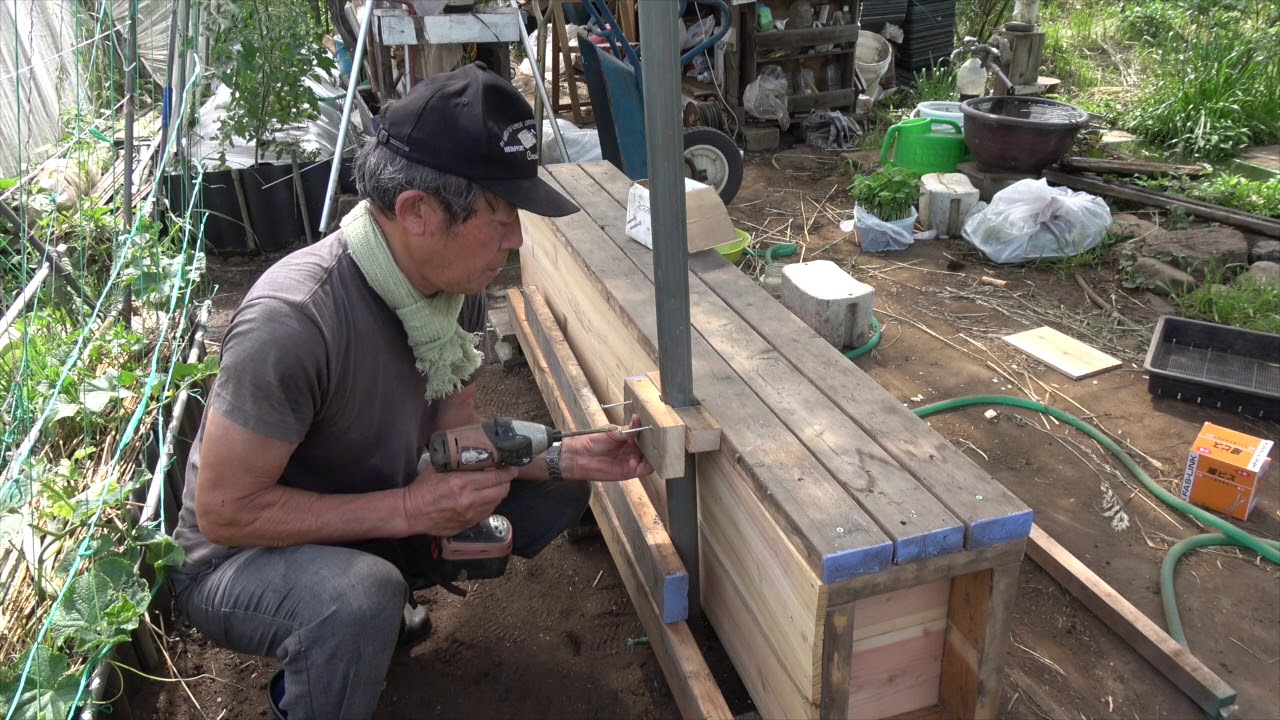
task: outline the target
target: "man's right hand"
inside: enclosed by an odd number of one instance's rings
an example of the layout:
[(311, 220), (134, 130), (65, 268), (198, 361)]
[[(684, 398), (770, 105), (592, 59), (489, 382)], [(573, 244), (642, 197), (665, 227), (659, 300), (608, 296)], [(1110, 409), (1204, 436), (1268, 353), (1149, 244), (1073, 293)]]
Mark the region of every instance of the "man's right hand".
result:
[(439, 472), (428, 466), (404, 491), (404, 509), (406, 522), (415, 532), (440, 537), (450, 537), (471, 528), (489, 516), (506, 496), (517, 473), (517, 468), (508, 467), (479, 471)]

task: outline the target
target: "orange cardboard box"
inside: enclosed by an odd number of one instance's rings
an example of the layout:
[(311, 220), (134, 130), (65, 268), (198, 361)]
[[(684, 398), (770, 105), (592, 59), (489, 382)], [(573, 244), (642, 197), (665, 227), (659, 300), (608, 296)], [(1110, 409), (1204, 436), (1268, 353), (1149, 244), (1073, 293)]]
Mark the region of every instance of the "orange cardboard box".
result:
[(1191, 448), (1181, 487), (1181, 497), (1197, 505), (1218, 511), (1244, 521), (1257, 503), (1261, 481), (1268, 471), (1271, 461), (1270, 452), (1275, 443), (1211, 424), (1205, 423)]

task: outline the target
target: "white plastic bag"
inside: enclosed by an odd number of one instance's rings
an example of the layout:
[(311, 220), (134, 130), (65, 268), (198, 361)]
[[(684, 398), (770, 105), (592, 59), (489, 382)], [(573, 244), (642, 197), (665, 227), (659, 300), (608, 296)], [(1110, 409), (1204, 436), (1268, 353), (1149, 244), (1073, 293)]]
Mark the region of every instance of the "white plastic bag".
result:
[(790, 120), (787, 101), (789, 84), (785, 73), (779, 65), (767, 65), (759, 69), (756, 78), (746, 88), (743, 95), (744, 109), (749, 116), (763, 120), (777, 120), (781, 129), (785, 131), (789, 128)]
[(542, 152), (545, 156), (546, 164), (556, 164), (568, 162), (581, 163), (602, 160), (602, 151), (597, 128), (579, 128), (569, 121), (556, 118), (559, 128), (569, 154), (569, 158), (563, 158), (560, 146), (554, 135), (550, 120), (544, 119), (542, 123)]
[(909, 218), (892, 221), (885, 221), (857, 206), (855, 210), (854, 226), (857, 231), (858, 242), (863, 251), (873, 253), (906, 249), (914, 242), (913, 231), (918, 211), (913, 207)]
[(1111, 213), (1105, 201), (1093, 195), (1060, 187), (1049, 187), (1045, 180), (1024, 179), (995, 194), (988, 206), (970, 216), (963, 226), (962, 235), (996, 263), (1012, 263), (1072, 256), (1079, 254), (1097, 245), (1102, 241), (1111, 222)]
[(715, 15), (709, 15), (694, 23), (688, 27), (682, 44), (682, 51), (692, 48), (712, 36), (715, 30)]

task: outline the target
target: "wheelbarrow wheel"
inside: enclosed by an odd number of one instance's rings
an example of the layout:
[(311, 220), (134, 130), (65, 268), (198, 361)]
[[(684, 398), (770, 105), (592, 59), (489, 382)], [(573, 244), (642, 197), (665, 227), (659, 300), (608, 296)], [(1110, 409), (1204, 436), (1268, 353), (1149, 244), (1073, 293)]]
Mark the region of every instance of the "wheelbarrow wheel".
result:
[(686, 130), (684, 134), (684, 156), (686, 167), (686, 176), (715, 188), (720, 197), (726, 204), (730, 203), (740, 189), (744, 172), (742, 155), (735, 143), (728, 135), (712, 128), (700, 127)]

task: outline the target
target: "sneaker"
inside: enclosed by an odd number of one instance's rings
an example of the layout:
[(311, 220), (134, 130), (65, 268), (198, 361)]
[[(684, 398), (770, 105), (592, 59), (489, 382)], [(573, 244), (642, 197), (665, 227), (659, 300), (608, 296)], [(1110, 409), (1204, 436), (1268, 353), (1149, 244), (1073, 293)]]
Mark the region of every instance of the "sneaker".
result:
[(269, 705), (274, 717), (277, 720), (287, 720), (287, 715), (281, 708), (285, 693), (284, 671), (280, 670), (270, 680), (268, 686), (268, 695)]
[(416, 644), (430, 636), (433, 629), (429, 614), (426, 608), (418, 604), (411, 594), (403, 609), (403, 619), (398, 640), (398, 646), (404, 647)]

